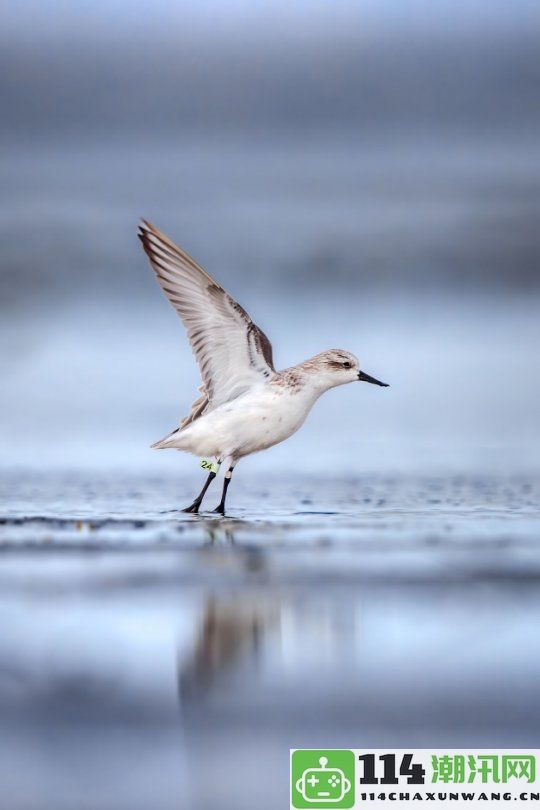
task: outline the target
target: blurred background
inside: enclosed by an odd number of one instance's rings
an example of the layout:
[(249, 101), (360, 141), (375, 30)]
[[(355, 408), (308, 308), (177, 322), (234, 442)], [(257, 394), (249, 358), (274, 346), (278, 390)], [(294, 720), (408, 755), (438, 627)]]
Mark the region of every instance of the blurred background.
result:
[(254, 471), (278, 471), (301, 455), (313, 470), (344, 464), (351, 470), (530, 468), (538, 452), (538, 299), (540, 284), (539, 8), (535, 0), (460, 2), (375, 0), (324, 2), (170, 2), (6, 2), (2, 9), (0, 83), (3, 107), (0, 173), (2, 408), (0, 427), (3, 464), (26, 467), (129, 468), (188, 471), (197, 463), (181, 454), (149, 452), (148, 445), (172, 429), (189, 409), (199, 378), (179, 321), (160, 293), (135, 236), (138, 217), (149, 218), (187, 250), (236, 297), (273, 340), (277, 367), (284, 367), (333, 345), (358, 354), (365, 369), (393, 385), (387, 392), (361, 387), (331, 392), (318, 405), (303, 431), (289, 442), (247, 462)]
[[(538, 744), (540, 575), (539, 533), (540, 159), (540, 7), (537, 0), (271, 0), (92, 0), (4, 0), (0, 14), (0, 376), (0, 744), (1, 806), (13, 810), (272, 810), (287, 806), (289, 747), (530, 747)], [(135, 235), (143, 215), (195, 257), (242, 304), (273, 341), (276, 366), (282, 368), (332, 346), (353, 350), (366, 370), (392, 387), (348, 386), (325, 394), (301, 431), (284, 444), (242, 462), (229, 495), (230, 517), (223, 522), (173, 511), (191, 501), (203, 476), (194, 457), (148, 449), (188, 412), (200, 379), (180, 322), (160, 291)]]

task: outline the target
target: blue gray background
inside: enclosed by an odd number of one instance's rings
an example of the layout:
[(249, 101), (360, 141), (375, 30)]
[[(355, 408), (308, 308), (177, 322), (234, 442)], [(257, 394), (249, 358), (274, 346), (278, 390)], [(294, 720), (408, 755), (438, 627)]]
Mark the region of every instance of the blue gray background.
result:
[(447, 469), (531, 466), (537, 453), (539, 234), (537, 224), (540, 211), (538, 6), (533, 2), (450, 2), (170, 3), (67, 3), (52, 1), (3, 5), (0, 83), (4, 109), (0, 166), (1, 308), (3, 464), (48, 468), (52, 466), (194, 470), (194, 461), (174, 453), (150, 453), (148, 445), (175, 426), (193, 399), (199, 376), (174, 313), (161, 297), (135, 237), (138, 216), (147, 217), (177, 240), (231, 291), (273, 340), (277, 363), (284, 367), (332, 345), (356, 352), (367, 371), (393, 384), (389, 392), (358, 387), (330, 393), (317, 407), (304, 431), (285, 445), (244, 464), (255, 471), (278, 470), (300, 456), (313, 470), (344, 463), (358, 471), (431, 465)]

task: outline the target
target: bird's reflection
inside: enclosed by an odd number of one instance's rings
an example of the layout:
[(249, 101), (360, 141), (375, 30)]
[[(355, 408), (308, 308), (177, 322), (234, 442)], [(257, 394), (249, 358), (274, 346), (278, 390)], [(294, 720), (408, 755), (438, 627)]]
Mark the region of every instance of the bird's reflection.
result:
[[(269, 559), (263, 554), (257, 559), (266, 574), (247, 576), (243, 571), (236, 586), (215, 585), (208, 590), (198, 617), (193, 641), (177, 657), (179, 717), (186, 744), (186, 755), (194, 807), (239, 807), (236, 780), (207, 779), (208, 769), (220, 774), (232, 773), (239, 760), (243, 763), (243, 786), (250, 774), (257, 774), (260, 761), (272, 761), (276, 751), (284, 751), (301, 741), (305, 744), (326, 732), (335, 736), (336, 723), (340, 728), (350, 722), (351, 706), (359, 713), (367, 711), (353, 657), (361, 636), (358, 610), (353, 594), (312, 592), (296, 585), (277, 585), (271, 574)], [(214, 549), (208, 553), (211, 560), (237, 557), (241, 545), (233, 549)], [(272, 796), (265, 808), (279, 806), (278, 796)]]
[[(349, 599), (346, 606), (337, 594), (315, 600), (305, 598), (305, 594), (294, 589), (277, 588), (261, 579), (257, 588), (240, 587), (228, 591), (213, 590), (206, 596), (193, 643), (188, 653), (179, 654), (177, 667), (179, 696), (184, 706), (204, 702), (212, 695), (219, 700), (225, 699), (228, 684), (234, 682), (246, 699), (257, 689), (256, 682), (265, 683), (264, 690), (278, 688), (280, 679), (294, 689), (301, 685), (308, 672), (312, 685), (331, 690), (334, 686), (336, 661), (349, 667), (351, 672), (358, 666), (362, 642), (361, 613), (357, 599)], [(265, 557), (256, 553), (256, 562), (264, 571)], [(275, 674), (270, 683), (267, 677), (269, 669)]]
[(235, 532), (235, 521), (231, 520), (215, 519), (207, 518), (200, 515), (195, 518), (201, 523), (206, 539), (206, 543), (211, 546), (221, 544), (234, 545), (236, 541)]
[(193, 652), (186, 661), (179, 660), (178, 665), (179, 694), (182, 700), (201, 697), (228, 672), (240, 665), (245, 668), (249, 661), (255, 662), (259, 656), (262, 638), (270, 631), (278, 632), (280, 619), (279, 602), (259, 594), (237, 596), (237, 594), (225, 595), (210, 594), (206, 601)]

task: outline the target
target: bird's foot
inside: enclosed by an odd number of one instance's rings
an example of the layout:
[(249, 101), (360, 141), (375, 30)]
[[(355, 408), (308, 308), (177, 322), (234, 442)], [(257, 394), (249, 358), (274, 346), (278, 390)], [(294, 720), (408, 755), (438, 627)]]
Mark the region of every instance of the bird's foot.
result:
[(213, 511), (213, 513), (221, 514), (223, 517), (225, 514), (225, 507), (223, 504), (219, 504)]
[(199, 511), (200, 503), (194, 502), (189, 506), (181, 510), (182, 512), (187, 513), (197, 514)]

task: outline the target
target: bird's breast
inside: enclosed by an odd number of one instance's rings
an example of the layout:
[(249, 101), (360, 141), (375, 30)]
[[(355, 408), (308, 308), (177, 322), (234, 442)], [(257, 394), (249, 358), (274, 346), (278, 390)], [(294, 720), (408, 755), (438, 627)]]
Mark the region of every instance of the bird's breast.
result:
[(301, 426), (309, 411), (312, 403), (305, 401), (301, 396), (281, 391), (275, 392), (267, 389), (252, 397), (245, 399), (243, 403), (238, 403), (235, 432), (238, 439), (240, 452), (246, 454), (267, 448), (284, 440), (290, 436)]

